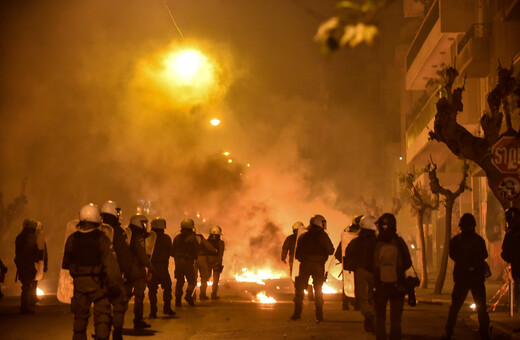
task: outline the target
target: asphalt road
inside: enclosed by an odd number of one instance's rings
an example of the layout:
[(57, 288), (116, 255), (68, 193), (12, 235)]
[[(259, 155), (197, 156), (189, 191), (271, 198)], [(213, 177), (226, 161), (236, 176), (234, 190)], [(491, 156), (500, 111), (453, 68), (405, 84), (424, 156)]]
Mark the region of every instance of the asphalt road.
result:
[[(312, 302), (306, 300), (302, 319), (298, 321), (289, 321), (293, 308), (292, 297), (286, 286), (272, 285), (266, 287), (253, 284), (224, 284), (221, 290), (222, 300), (198, 302), (195, 307), (190, 307), (185, 304), (180, 308), (176, 308), (177, 316), (167, 317), (161, 314), (163, 304), (159, 304), (158, 319), (146, 320), (152, 324), (152, 328), (140, 331), (132, 330), (133, 305), (131, 304), (125, 320), (125, 339), (339, 339), (374, 339), (374, 335), (365, 333), (360, 312), (341, 310), (341, 294), (327, 295), (324, 308), (324, 322), (317, 324), (314, 320), (314, 307)], [(19, 315), (18, 310), (18, 297), (13, 296), (4, 298), (0, 303), (0, 339), (5, 340), (46, 339), (70, 339), (72, 335), (72, 316), (69, 305), (60, 304), (52, 294), (42, 298), (35, 315)], [(406, 307), (403, 317), (403, 338), (420, 340), (439, 339), (443, 331), (448, 306), (439, 304), (419, 304), (415, 308)], [(456, 330), (456, 339), (478, 339), (475, 323), (469, 318), (473, 312), (466, 308), (461, 313)], [(279, 302), (272, 304), (262, 304), (251, 301), (257, 293), (264, 289)], [(149, 312), (149, 305), (145, 299), (145, 317)], [(88, 332), (93, 333), (92, 321), (90, 321)]]

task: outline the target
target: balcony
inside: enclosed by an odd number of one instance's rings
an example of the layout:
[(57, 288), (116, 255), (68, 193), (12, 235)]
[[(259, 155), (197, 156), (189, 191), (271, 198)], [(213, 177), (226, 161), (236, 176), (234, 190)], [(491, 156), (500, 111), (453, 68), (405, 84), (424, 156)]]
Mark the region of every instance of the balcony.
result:
[(435, 91), (418, 113), (407, 129), (406, 134), (406, 145), (407, 159), (410, 163), (428, 144), (433, 144), (429, 140), (428, 132), (433, 129), (434, 118), (436, 113), (436, 104), (439, 99), (439, 91)]
[(457, 64), (460, 74), (466, 74), (470, 77), (484, 77), (489, 74), (490, 68), (490, 48), (491, 24), (475, 24), (464, 36), (457, 45)]
[(437, 72), (443, 63), (449, 65), (451, 61), (452, 47), (458, 36), (465, 33), (473, 22), (474, 6), (474, 1), (466, 0), (436, 0), (431, 7), (424, 19), (420, 28), (412, 42), (405, 58), (406, 78), (406, 90), (423, 90), (429, 79), (434, 78), (438, 78)]

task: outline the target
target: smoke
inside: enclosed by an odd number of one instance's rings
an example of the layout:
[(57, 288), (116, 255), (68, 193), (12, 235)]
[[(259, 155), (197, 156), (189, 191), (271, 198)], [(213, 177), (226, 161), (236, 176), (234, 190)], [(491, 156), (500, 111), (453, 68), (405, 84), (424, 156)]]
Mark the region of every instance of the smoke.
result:
[[(374, 124), (379, 120), (374, 92), (378, 69), (370, 70), (380, 59), (365, 56), (371, 51), (362, 49), (334, 59), (323, 58), (312, 39), (318, 23), (289, 2), (233, 1), (224, 3), (214, 0), (169, 4), (187, 39), (178, 39), (162, 1), (55, 1), (3, 2), (0, 21), (0, 94), (0, 163), (0, 190), (6, 205), (19, 194), (21, 181), (27, 177), (28, 206), (2, 235), (1, 242), (14, 246), (1, 248), (0, 257), (12, 267), (15, 237), (21, 228), (21, 220), (28, 216), (42, 221), (45, 227), (50, 259), (46, 283), (53, 288), (59, 270), (67, 222), (75, 218), (81, 206), (89, 202), (100, 204), (110, 199), (121, 205), (125, 224), (135, 211), (139, 200), (150, 200), (153, 216), (161, 215), (167, 219), (167, 234), (175, 235), (183, 218), (194, 218), (198, 231), (206, 233), (211, 225), (221, 225), (226, 243), (225, 269), (268, 266), (283, 269), (279, 257), (284, 237), (291, 233), (291, 225), (299, 219), (307, 225), (311, 215), (319, 213), (327, 218), (331, 237), (336, 246), (341, 231), (360, 210), (356, 201), (361, 191), (367, 197), (384, 194), (384, 178), (377, 153), (381, 148), (380, 130)], [(157, 81), (161, 57), (173, 49), (189, 45), (198, 47), (211, 59), (215, 85), (198, 98), (181, 86), (168, 87), (164, 79)], [(217, 127), (210, 126), (209, 120), (216, 116), (223, 122)], [(316, 10), (333, 10), (332, 4), (321, 4)], [(372, 85), (359, 85), (368, 79)]]

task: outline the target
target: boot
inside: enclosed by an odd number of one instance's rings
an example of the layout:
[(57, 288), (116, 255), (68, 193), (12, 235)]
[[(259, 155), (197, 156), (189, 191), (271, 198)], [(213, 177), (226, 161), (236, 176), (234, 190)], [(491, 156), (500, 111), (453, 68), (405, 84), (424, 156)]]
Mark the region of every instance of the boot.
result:
[(218, 297), (216, 293), (212, 293), (211, 295), (211, 299), (213, 300), (217, 300), (220, 299), (219, 295)]
[(147, 323), (143, 320), (134, 320), (134, 329), (139, 329), (150, 328), (151, 326), (151, 325)]
[(322, 306), (316, 306), (315, 314), (316, 318), (316, 322), (319, 323), (323, 321), (323, 311)]
[(375, 333), (375, 320), (374, 316), (370, 315), (365, 318), (364, 324), (364, 328), (366, 332), (371, 333)]
[(171, 309), (170, 303), (165, 303), (163, 310), (163, 314), (172, 316), (177, 314), (176, 313), (176, 312)]
[(349, 305), (348, 301), (343, 301), (342, 304), (342, 310), (350, 311), (349, 310)]
[(293, 315), (289, 318), (294, 321), (299, 319), (301, 318), (302, 308), (303, 308), (302, 304), (295, 304), (294, 312)]
[(206, 294), (202, 295), (201, 293), (200, 298), (201, 299), (199, 300), (204, 301), (209, 299)]
[(114, 340), (123, 340), (122, 331), (122, 327), (114, 327), (112, 338)]
[(175, 306), (178, 307), (182, 307), (182, 304), (181, 297), (176, 297), (175, 302)]
[(157, 307), (155, 306), (151, 306), (150, 309), (150, 313), (149, 317), (153, 319), (157, 318)]
[(187, 303), (191, 306), (195, 306), (193, 298), (191, 294), (190, 295), (186, 295), (185, 298), (184, 298)]

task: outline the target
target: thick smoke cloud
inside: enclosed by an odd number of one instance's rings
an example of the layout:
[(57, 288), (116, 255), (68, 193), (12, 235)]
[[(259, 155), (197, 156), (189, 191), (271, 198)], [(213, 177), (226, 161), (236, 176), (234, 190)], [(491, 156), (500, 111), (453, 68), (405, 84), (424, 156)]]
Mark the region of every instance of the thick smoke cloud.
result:
[[(175, 235), (182, 217), (194, 218), (199, 231), (205, 233), (212, 224), (221, 224), (227, 244), (226, 268), (255, 267), (267, 264), (277, 269), (285, 268), (278, 259), (281, 245), (293, 222), (300, 220), (307, 224), (311, 214), (322, 213), (329, 222), (329, 232), (335, 244), (339, 241), (339, 234), (355, 214), (361, 213), (357, 200), (360, 194), (385, 198), (386, 189), (380, 166), (381, 128), (374, 124), (381, 119), (377, 98), (380, 68), (372, 69), (379, 61), (373, 49), (363, 48), (330, 58), (322, 56), (312, 38), (319, 22), (289, 1), (167, 1), (186, 38), (180, 40), (162, 1), (6, 1), (1, 5), (0, 124), (0, 186), (5, 206), (19, 194), (22, 181), (27, 178), (25, 210), (1, 236), (1, 258), (13, 268), (14, 239), (25, 216), (44, 222), (50, 251), (50, 271), (45, 281), (52, 288), (60, 265), (66, 222), (76, 217), (80, 207), (89, 202), (100, 204), (111, 198), (122, 206), (125, 224), (136, 210), (138, 200), (151, 200), (152, 216), (161, 215), (168, 220), (168, 233)], [(164, 98), (168, 94), (155, 92), (152, 84), (144, 78), (142, 66), (172, 45), (193, 43), (207, 51), (219, 63), (219, 89), (204, 103), (178, 105)], [(324, 14), (333, 11), (333, 2), (301, 1)], [(208, 122), (216, 115), (223, 121), (219, 127), (211, 127)]]

